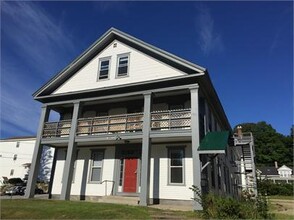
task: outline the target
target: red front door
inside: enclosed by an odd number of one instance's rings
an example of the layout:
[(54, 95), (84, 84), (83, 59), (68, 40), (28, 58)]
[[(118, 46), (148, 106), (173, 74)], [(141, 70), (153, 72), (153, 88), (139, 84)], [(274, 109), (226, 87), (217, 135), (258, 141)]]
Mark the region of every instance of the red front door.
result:
[(124, 180), (123, 191), (126, 192), (136, 192), (137, 184), (137, 171), (138, 159), (136, 158), (125, 158), (125, 163), (124, 176)]

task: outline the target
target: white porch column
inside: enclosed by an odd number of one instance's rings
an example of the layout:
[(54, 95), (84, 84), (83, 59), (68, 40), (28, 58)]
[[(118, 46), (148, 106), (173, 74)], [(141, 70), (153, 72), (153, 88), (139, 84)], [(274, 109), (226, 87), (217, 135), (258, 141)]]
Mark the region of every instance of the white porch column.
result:
[(81, 107), (80, 102), (75, 102), (74, 105), (73, 114), (71, 124), (68, 146), (65, 164), (63, 172), (62, 185), (60, 200), (69, 200), (70, 198), (70, 194), (72, 182), (73, 172), (74, 162), (76, 158), (76, 146), (75, 139), (77, 127), (77, 123)]
[(145, 93), (144, 96), (144, 108), (143, 129), (142, 150), (142, 158), (141, 179), (141, 186), (140, 197), (140, 201), (139, 205), (143, 206), (147, 206), (149, 202), (149, 196), (150, 174), (150, 147), (151, 143), (150, 136), (151, 111), (152, 99), (151, 95), (152, 96), (151, 92), (149, 93)]
[(33, 198), (35, 194), (35, 187), (37, 180), (39, 170), (40, 166), (40, 161), (43, 147), (41, 143), (42, 135), (45, 122), (48, 121), (50, 111), (47, 106), (42, 106), (41, 113), (38, 130), (36, 140), (33, 156), (28, 179), (25, 196), (27, 198)]
[[(190, 88), (191, 100), (191, 125), (192, 145), (192, 149), (193, 169), (193, 185), (197, 187), (201, 190), (201, 167), (200, 156), (198, 150), (198, 148), (200, 143), (199, 132), (199, 111), (198, 90), (199, 86), (195, 86)], [(194, 200), (193, 209), (196, 210), (202, 210), (202, 208), (200, 204), (195, 201)], [(194, 195), (196, 198), (196, 193)]]

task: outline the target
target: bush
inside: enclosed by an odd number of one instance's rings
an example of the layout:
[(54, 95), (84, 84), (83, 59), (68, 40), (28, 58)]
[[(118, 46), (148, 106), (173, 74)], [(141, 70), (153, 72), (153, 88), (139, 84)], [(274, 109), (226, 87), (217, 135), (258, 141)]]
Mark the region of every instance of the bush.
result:
[(273, 181), (268, 179), (263, 179), (265, 180), (258, 180), (257, 183), (258, 191), (263, 194), (270, 195), (277, 195), (290, 196), (294, 196), (293, 185), (293, 183), (273, 183)]
[(255, 198), (256, 197), (245, 197), (240, 199), (242, 200), (237, 200), (230, 197), (221, 196), (211, 193), (205, 194), (207, 195), (202, 195), (198, 187), (192, 186), (190, 189), (197, 194), (197, 198), (193, 198), (195, 201), (202, 205), (203, 209), (203, 217), (209, 219), (260, 219), (260, 218), (264, 219), (268, 219), (271, 217), (268, 213), (268, 205), (265, 196), (259, 195)]

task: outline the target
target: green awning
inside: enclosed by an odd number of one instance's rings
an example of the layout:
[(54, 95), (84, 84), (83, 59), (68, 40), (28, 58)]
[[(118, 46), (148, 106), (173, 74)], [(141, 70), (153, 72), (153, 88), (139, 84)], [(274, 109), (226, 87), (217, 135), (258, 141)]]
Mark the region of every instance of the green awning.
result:
[(214, 152), (225, 153), (225, 151), (228, 145), (229, 131), (222, 131), (218, 132), (210, 132), (205, 135), (200, 144), (198, 151), (211, 151), (212, 153)]

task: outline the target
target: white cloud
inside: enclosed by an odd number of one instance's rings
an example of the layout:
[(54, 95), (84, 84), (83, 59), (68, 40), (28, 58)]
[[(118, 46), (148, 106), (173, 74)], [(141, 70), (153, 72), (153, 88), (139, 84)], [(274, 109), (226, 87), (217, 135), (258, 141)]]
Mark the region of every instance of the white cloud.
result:
[(74, 48), (73, 39), (71, 39), (60, 21), (52, 17), (36, 2), (1, 2), (1, 17), (2, 21), (1, 34), (2, 40), (1, 55), (1, 98), (1, 138), (8, 136), (31, 135), (36, 134), (40, 112), (40, 103), (33, 100), (32, 93), (40, 87), (56, 72), (64, 66), (64, 60), (69, 60), (69, 54), (73, 54)]
[(60, 55), (58, 55), (56, 51), (65, 51), (63, 52), (73, 51), (74, 49), (70, 35), (65, 32), (60, 22), (51, 17), (44, 9), (34, 2), (2, 2), (2, 18), (5, 22), (2, 23), (2, 35), (7, 38), (13, 46), (12, 50), (19, 51), (23, 59), (38, 71), (42, 72), (42, 76), (44, 73), (44, 78), (48, 80), (48, 74), (51, 74), (50, 69), (48, 71), (48, 61), (50, 60), (51, 64), (59, 62)]
[(212, 52), (216, 51), (220, 52), (223, 51), (224, 47), (223, 41), (220, 33), (217, 32), (215, 28), (215, 22), (212, 16), (210, 11), (207, 7), (202, 4), (200, 6), (196, 7), (197, 15), (195, 25), (196, 23), (196, 28), (198, 35), (199, 45), (201, 49), (205, 55), (209, 55)]

